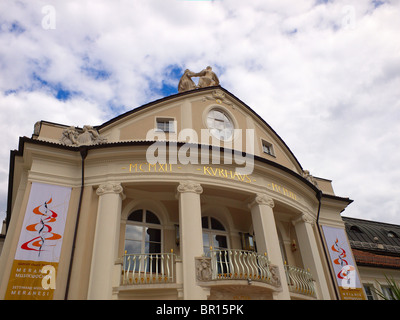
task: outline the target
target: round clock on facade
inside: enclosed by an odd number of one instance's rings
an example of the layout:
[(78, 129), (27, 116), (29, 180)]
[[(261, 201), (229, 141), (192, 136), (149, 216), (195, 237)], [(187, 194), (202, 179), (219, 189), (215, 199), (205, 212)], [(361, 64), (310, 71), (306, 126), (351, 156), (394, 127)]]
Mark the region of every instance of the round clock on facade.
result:
[(207, 119), (207, 125), (210, 130), (211, 134), (217, 138), (224, 141), (231, 139), (233, 135), (234, 126), (232, 120), (223, 112), (219, 110), (214, 109), (208, 112)]

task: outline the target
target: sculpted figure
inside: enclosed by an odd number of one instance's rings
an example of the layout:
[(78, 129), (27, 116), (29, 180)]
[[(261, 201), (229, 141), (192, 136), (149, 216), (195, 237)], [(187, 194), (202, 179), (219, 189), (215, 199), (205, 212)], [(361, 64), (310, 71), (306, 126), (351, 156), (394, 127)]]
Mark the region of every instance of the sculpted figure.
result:
[(74, 126), (70, 126), (67, 130), (66, 128), (62, 133), (62, 136), (60, 140), (61, 143), (67, 145), (76, 145), (77, 143), (78, 132), (76, 130)]
[(213, 72), (211, 67), (207, 65), (206, 69), (205, 69), (200, 72), (196, 74), (196, 76), (200, 76), (198, 87), (201, 88), (210, 86), (214, 86), (219, 85), (219, 80), (215, 73)]
[[(211, 67), (207, 66), (205, 69), (197, 73), (192, 72), (188, 69), (186, 69), (179, 82), (178, 87), (178, 92), (182, 92), (199, 88), (202, 88), (211, 86), (215, 86), (219, 85), (219, 80), (215, 73), (213, 72)], [(200, 77), (199, 81), (197, 86), (192, 79), (192, 77)]]
[(303, 174), (302, 174), (304, 178), (305, 178), (316, 186), (318, 187), (318, 184), (316, 180), (310, 173), (308, 170), (303, 170)]
[(196, 87), (196, 83), (195, 85), (194, 81), (190, 78), (195, 75), (193, 72), (188, 69), (186, 69), (179, 82), (178, 87), (178, 92), (182, 92), (195, 89)]
[(99, 144), (105, 141), (105, 139), (101, 137), (97, 131), (92, 126), (88, 125), (84, 125), (83, 128), (83, 133), (81, 133), (78, 137), (78, 143), (82, 145), (83, 144)]
[(98, 144), (105, 143), (107, 139), (100, 136), (96, 129), (86, 124), (83, 128), (83, 132), (79, 132), (74, 126), (69, 127), (62, 132), (62, 136), (60, 142), (65, 145), (70, 145), (74, 146), (85, 145)]

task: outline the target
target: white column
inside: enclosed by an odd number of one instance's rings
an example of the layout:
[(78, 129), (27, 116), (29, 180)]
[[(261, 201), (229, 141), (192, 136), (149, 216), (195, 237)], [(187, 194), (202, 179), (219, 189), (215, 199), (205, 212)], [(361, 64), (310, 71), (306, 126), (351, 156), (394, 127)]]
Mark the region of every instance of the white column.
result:
[(94, 300), (111, 299), (112, 295), (112, 285), (114, 264), (117, 258), (117, 250), (120, 231), (121, 205), (124, 198), (123, 189), (119, 183), (106, 183), (99, 186), (96, 192), (99, 198), (95, 234), (92, 257), (88, 296), (88, 300)]
[(319, 253), (315, 236), (313, 228), (313, 222), (312, 218), (308, 217), (304, 213), (301, 217), (291, 222), (295, 227), (297, 238), (299, 242), (299, 247), (303, 262), (304, 267), (309, 269), (312, 274), (315, 281), (316, 289), (318, 298), (326, 300), (330, 300), (332, 298), (330, 296), (326, 278), (322, 266), (321, 257)]
[(202, 300), (207, 299), (208, 291), (197, 285), (196, 280), (195, 257), (201, 257), (203, 253), (202, 226), (201, 221), (201, 210), (200, 195), (203, 191), (203, 190), (200, 184), (190, 181), (183, 181), (177, 188), (179, 200), (179, 211), (180, 247), (180, 251), (182, 260), (183, 274), (183, 299), (188, 300), (192, 300), (197, 299)]
[(267, 252), (270, 262), (278, 267), (280, 279), (282, 287), (282, 291), (274, 294), (274, 299), (285, 300), (289, 300), (290, 296), (287, 283), (285, 270), (280, 249), (279, 240), (273, 211), (274, 203), (272, 199), (267, 194), (257, 194), (253, 202), (249, 206), (251, 210), (253, 226), (255, 235), (258, 253), (263, 254)]

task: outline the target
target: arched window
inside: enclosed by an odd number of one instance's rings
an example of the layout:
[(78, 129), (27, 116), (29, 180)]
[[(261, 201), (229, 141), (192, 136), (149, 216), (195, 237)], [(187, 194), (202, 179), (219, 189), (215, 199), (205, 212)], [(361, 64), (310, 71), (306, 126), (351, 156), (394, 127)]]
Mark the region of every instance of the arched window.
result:
[(210, 247), (216, 250), (228, 249), (228, 242), (227, 233), (224, 227), (221, 222), (214, 218), (207, 216), (202, 217), (203, 239), (203, 244), (204, 252), (207, 253), (210, 251)]
[(162, 247), (162, 243), (161, 226), (159, 218), (149, 210), (141, 209), (133, 212), (128, 216), (125, 233), (125, 250), (127, 254), (161, 253)]

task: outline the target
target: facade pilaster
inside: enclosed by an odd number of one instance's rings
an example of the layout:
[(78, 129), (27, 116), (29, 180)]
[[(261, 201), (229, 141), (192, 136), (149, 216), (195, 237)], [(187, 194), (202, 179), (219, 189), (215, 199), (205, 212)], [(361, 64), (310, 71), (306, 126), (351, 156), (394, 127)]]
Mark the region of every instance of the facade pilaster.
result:
[(303, 264), (305, 268), (309, 268), (312, 274), (315, 281), (317, 296), (320, 299), (327, 300), (331, 300), (324, 271), (323, 270), (321, 261), (321, 257), (319, 253), (314, 231), (313, 227), (314, 223), (314, 220), (306, 214), (302, 214), (302, 216), (297, 219), (292, 221), (293, 226), (294, 225), (296, 233), (299, 243), (299, 247), (301, 255), (303, 260)]
[(88, 295), (88, 299), (93, 300), (98, 300), (111, 299), (112, 295), (112, 279), (114, 264), (117, 258), (117, 249), (120, 230), (121, 209), (122, 201), (125, 197), (121, 184), (109, 182), (100, 185), (96, 192), (99, 197), (98, 204), (97, 216), (95, 234), (92, 257), (90, 277)]
[(253, 225), (257, 246), (258, 253), (263, 254), (266, 252), (269, 258), (270, 262), (278, 267), (280, 279), (282, 286), (282, 291), (274, 294), (274, 299), (285, 300), (289, 300), (290, 296), (286, 278), (285, 270), (280, 249), (279, 240), (273, 211), (274, 203), (273, 199), (265, 194), (257, 194), (253, 201), (249, 205), (251, 212)]
[(192, 181), (182, 181), (177, 188), (179, 202), (180, 250), (183, 268), (183, 299), (188, 300), (192, 300), (197, 299), (202, 300), (207, 299), (208, 291), (197, 285), (196, 281), (195, 258), (203, 255), (202, 225), (201, 220), (201, 209), (200, 196), (203, 191), (203, 189), (200, 184)]

